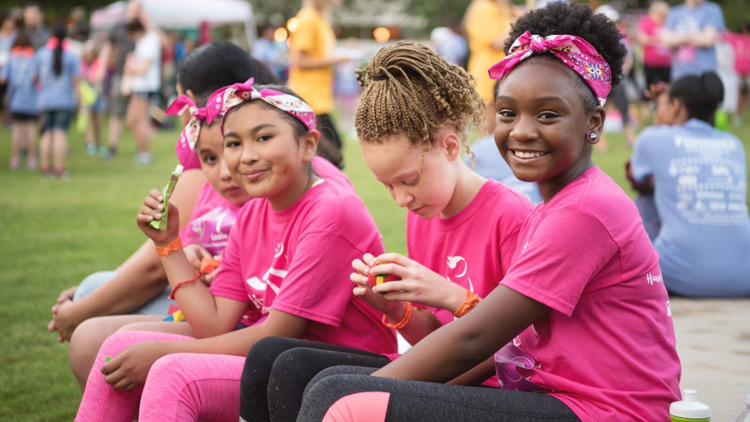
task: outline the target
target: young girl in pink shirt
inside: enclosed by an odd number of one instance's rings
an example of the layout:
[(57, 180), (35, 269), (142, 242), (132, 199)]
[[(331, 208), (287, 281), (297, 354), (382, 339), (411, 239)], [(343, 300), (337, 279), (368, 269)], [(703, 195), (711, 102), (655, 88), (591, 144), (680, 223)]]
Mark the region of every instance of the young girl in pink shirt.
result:
[[(532, 207), (528, 200), (498, 182), (486, 179), (471, 171), (460, 156), (468, 129), (482, 119), (484, 104), (473, 86), (472, 77), (430, 49), (415, 43), (400, 42), (378, 51), (358, 77), (364, 89), (356, 115), (356, 128), (366, 163), (375, 176), (388, 190), (398, 205), (408, 209), (407, 226), (408, 257), (393, 253), (379, 255), (371, 251), (353, 262), (354, 293), (364, 299), (381, 314), (384, 326), (396, 328), (409, 343), (415, 344), (431, 332), (466, 313), (497, 286), (506, 273), (516, 249), (518, 230)], [(301, 340), (270, 338), (256, 344), (248, 355), (243, 373), (240, 415), (245, 421), (290, 421), (296, 419), (305, 386), (320, 371), (333, 365), (385, 366), (391, 357)], [(367, 274), (391, 274), (401, 279), (371, 288), (367, 282)], [(497, 385), (496, 378), (487, 383)]]
[(251, 81), (218, 90), (207, 102), (207, 121), (223, 133), (224, 160), (232, 179), (245, 195), (253, 197), (238, 213), (218, 269), (209, 287), (200, 280), (177, 236), (178, 211), (171, 205), (168, 210), (168, 228), (164, 231), (152, 229), (148, 223), (163, 216), (162, 194), (154, 189), (146, 199), (137, 220), (140, 228), (156, 243), (175, 298), (189, 324), (142, 328), (169, 332), (122, 331), (110, 336), (101, 348), (89, 376), (77, 420), (130, 421), (139, 409), (139, 420), (238, 420), (239, 379), (247, 349), (260, 339), (272, 335), (305, 338), (384, 353), (396, 351), (394, 332), (381, 324), (375, 311), (350, 291), (348, 276), (351, 261), (369, 250), (382, 251), (382, 243), (374, 222), (349, 185), (320, 177), (312, 167), (319, 134), (315, 128), (315, 116), (304, 101), (278, 87), (254, 89)]
[[(495, 105), (496, 119), (495, 137), (498, 148), (518, 179), (537, 182), (544, 200), (522, 224), (515, 258), (500, 285), (464, 317), (433, 332), (404, 355), (377, 371), (336, 367), (322, 372), (309, 384), (298, 421), (522, 420), (527, 421), (668, 421), (669, 403), (679, 399), (680, 364), (676, 351), (668, 298), (657, 259), (631, 199), (591, 161), (591, 148), (600, 138), (605, 116), (603, 104), (611, 87), (620, 80), (624, 52), (617, 27), (603, 16), (593, 16), (588, 5), (559, 2), (523, 15), (513, 26), (506, 49), (508, 56), (489, 69), (490, 75), (500, 81)], [(493, 372), (497, 374), (503, 389), (482, 388), (474, 386)]]

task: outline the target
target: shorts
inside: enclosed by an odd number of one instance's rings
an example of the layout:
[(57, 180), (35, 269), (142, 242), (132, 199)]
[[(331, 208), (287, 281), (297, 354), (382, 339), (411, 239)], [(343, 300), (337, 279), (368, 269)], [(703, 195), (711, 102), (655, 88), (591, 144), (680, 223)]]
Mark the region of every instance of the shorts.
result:
[(115, 74), (112, 78), (111, 95), (110, 101), (111, 105), (110, 111), (112, 116), (116, 117), (121, 119), (125, 117), (128, 103), (129, 99), (129, 96), (123, 96), (121, 92), (120, 85), (122, 75)]
[(143, 98), (149, 100), (149, 101), (157, 97), (157, 92), (151, 91), (133, 91), (131, 95), (131, 97), (136, 97)]
[(34, 114), (18, 112), (11, 112), (10, 115), (11, 120), (15, 122), (34, 122), (38, 120), (38, 114)]
[[(99, 271), (88, 276), (80, 283), (74, 295), (73, 300), (75, 302), (88, 295), (106, 283), (116, 275), (116, 271)], [(161, 293), (145, 304), (140, 308), (131, 312), (131, 314), (152, 315), (167, 315), (169, 311), (170, 305), (177, 303), (169, 299), (171, 289), (168, 285)]]
[(101, 95), (99, 95), (94, 103), (90, 106), (89, 107), (89, 111), (93, 113), (100, 113), (104, 111), (106, 107), (106, 99)]
[(59, 130), (67, 132), (71, 122), (74, 113), (73, 110), (49, 110), (43, 111), (42, 120), (42, 125), (40, 133), (44, 134), (46, 132), (50, 130)]
[(656, 67), (648, 66), (644, 65), (644, 71), (646, 82), (646, 90), (653, 84), (657, 84), (659, 82), (669, 83), (671, 79), (670, 77), (671, 71), (671, 67)]

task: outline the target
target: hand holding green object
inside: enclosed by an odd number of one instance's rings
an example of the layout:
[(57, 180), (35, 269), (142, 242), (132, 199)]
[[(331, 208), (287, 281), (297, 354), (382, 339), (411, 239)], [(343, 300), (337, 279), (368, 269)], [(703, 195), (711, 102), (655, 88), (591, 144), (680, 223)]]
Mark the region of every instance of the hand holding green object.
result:
[(158, 220), (152, 220), (150, 224), (152, 228), (164, 231), (168, 226), (168, 221), (169, 199), (179, 178), (181, 175), (183, 169), (182, 165), (178, 165), (172, 174), (168, 183), (162, 191), (164, 209), (162, 213), (162, 218)]

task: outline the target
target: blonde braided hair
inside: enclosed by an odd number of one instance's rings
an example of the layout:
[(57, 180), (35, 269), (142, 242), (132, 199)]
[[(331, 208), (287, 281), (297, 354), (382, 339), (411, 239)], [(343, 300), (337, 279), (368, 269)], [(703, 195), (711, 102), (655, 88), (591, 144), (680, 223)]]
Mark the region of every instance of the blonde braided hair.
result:
[(425, 152), (431, 148), (435, 132), (446, 125), (452, 125), (463, 143), (470, 127), (484, 123), (483, 111), (486, 106), (475, 88), (476, 80), (462, 68), (450, 63), (435, 51), (423, 45), (411, 42), (400, 41), (379, 50), (364, 69), (356, 71), (358, 81), (364, 89), (355, 117), (355, 126), (360, 142), (383, 143), (386, 137), (404, 133), (412, 143), (425, 142)]

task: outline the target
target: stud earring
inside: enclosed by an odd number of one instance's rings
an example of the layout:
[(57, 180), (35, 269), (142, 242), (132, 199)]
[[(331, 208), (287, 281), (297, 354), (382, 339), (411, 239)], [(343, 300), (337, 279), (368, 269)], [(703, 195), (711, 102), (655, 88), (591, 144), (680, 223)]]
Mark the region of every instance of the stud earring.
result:
[(591, 131), (588, 135), (588, 137), (592, 140), (596, 140), (598, 139), (598, 135), (596, 133), (592, 132)]

